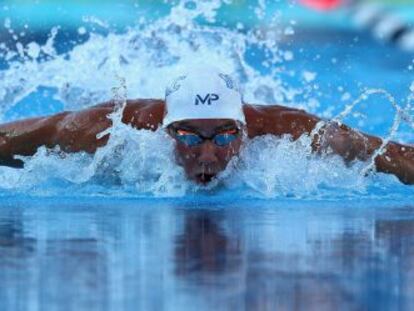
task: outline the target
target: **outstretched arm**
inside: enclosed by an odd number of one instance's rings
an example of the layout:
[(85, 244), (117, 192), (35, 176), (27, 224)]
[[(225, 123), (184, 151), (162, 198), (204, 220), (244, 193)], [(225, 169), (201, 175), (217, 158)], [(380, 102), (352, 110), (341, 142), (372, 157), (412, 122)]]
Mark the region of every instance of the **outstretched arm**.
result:
[[(28, 119), (11, 123), (0, 125), (0, 165), (5, 165), (15, 167), (23, 167), (23, 161), (14, 158), (15, 155), (29, 156), (34, 154), (40, 146), (45, 146), (50, 148), (58, 146), (65, 152), (75, 152), (84, 151), (92, 154), (98, 148), (106, 144), (110, 136), (106, 135), (98, 139), (97, 135), (112, 125), (112, 121), (107, 116), (114, 111), (114, 103), (105, 103), (77, 112), (65, 112), (52, 116)], [(122, 121), (127, 124), (131, 124), (134, 128), (143, 128), (155, 130), (162, 119), (164, 110), (163, 101), (153, 100), (136, 100), (129, 101), (124, 111)]]
[[(346, 162), (350, 162), (354, 160), (360, 160), (364, 161), (370, 159), (382, 145), (383, 140), (377, 137), (361, 133), (346, 126), (333, 122), (326, 122), (317, 133), (314, 133), (317, 124), (322, 120), (304, 111), (280, 106), (264, 106), (246, 105), (245, 109), (245, 113), (248, 125), (248, 133), (250, 137), (268, 134), (273, 134), (279, 136), (286, 134), (291, 134), (294, 140), (304, 134), (313, 135), (313, 148), (315, 152), (329, 152), (340, 155)], [(403, 183), (410, 184), (414, 184), (414, 146), (405, 145), (394, 142), (389, 142), (381, 153), (375, 157), (375, 165), (377, 171), (396, 175)]]
[[(15, 155), (29, 156), (35, 154), (39, 146), (45, 146), (51, 148), (55, 146), (60, 146), (62, 150), (71, 151), (78, 151), (82, 150), (90, 152), (97, 148), (105, 139), (97, 140), (96, 137), (92, 137), (94, 132), (98, 133), (108, 127), (110, 123), (106, 116), (110, 112), (107, 106), (88, 109), (80, 112), (66, 112), (47, 117), (33, 118), (1, 125), (0, 126), (0, 164), (15, 167), (23, 167), (23, 161), (14, 158)], [(86, 124), (89, 119), (90, 125)]]
[(383, 144), (383, 140), (377, 137), (361, 133), (346, 126), (331, 122), (322, 127), (318, 134), (314, 137), (314, 148), (319, 151), (330, 151), (343, 157), (347, 163), (356, 159), (365, 161), (370, 159), (375, 156), (374, 162), (376, 170), (380, 172), (392, 174), (398, 177), (400, 181), (406, 184), (414, 184), (414, 146), (405, 145), (394, 142), (387, 143), (382, 151), (377, 156), (376, 154)]

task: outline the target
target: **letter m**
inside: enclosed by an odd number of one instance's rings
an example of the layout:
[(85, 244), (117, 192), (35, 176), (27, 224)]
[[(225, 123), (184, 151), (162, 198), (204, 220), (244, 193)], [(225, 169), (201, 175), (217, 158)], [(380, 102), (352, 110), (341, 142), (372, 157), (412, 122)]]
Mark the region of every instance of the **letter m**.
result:
[(211, 94), (207, 94), (204, 98), (201, 96), (197, 94), (196, 97), (195, 101), (195, 105), (199, 105), (200, 101), (202, 105), (203, 104), (204, 104), (209, 101), (210, 95)]

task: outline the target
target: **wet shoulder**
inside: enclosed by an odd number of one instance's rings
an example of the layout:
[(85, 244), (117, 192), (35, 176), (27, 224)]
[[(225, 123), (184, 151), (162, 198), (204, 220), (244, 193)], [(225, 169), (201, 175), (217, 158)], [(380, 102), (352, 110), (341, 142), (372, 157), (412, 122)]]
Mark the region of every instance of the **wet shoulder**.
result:
[(281, 135), (286, 134), (290, 134), (296, 137), (298, 135), (304, 132), (309, 132), (315, 125), (318, 119), (302, 110), (279, 105), (260, 105), (244, 104), (244, 111), (246, 119), (249, 137), (253, 137), (268, 134)]
[(127, 105), (124, 112), (123, 119), (123, 123), (129, 124), (138, 129), (145, 129), (156, 130), (162, 122), (164, 115), (165, 108), (165, 104), (163, 100), (157, 99), (136, 99), (132, 100), (128, 100)]

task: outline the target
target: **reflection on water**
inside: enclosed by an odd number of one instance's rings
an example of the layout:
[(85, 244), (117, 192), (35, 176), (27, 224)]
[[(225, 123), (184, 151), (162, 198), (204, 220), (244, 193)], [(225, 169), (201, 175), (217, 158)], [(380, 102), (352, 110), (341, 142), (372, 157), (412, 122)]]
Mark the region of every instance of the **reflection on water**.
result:
[(0, 292), (1, 310), (261, 310), (408, 310), (414, 306), (414, 207), (381, 207), (379, 203), (368, 207), (334, 203), (250, 202), (230, 205), (177, 203), (152, 201), (80, 203), (46, 202), (22, 202), (4, 203), (0, 209)]

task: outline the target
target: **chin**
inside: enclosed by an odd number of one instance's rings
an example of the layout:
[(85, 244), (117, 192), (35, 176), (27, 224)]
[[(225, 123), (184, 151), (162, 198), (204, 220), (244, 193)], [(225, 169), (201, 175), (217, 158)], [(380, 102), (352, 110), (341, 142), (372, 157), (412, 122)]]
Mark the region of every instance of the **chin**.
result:
[(205, 185), (208, 184), (215, 179), (216, 175), (217, 174), (207, 174), (202, 173), (194, 175), (193, 180), (194, 180), (199, 184)]

